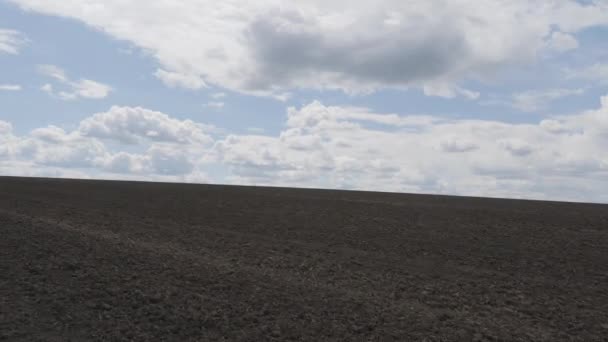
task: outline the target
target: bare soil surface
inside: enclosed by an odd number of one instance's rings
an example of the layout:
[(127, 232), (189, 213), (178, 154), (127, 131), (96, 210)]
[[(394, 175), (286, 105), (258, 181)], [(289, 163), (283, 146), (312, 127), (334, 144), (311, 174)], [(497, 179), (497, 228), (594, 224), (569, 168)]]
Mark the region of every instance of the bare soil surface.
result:
[(362, 192), (247, 187), (0, 177), (0, 341), (498, 341), (608, 341), (608, 205), (602, 205)]

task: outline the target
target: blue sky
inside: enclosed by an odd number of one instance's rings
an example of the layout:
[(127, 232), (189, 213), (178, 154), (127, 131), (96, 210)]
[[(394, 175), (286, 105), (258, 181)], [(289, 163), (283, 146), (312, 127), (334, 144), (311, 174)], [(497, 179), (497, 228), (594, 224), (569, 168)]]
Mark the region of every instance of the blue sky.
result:
[(150, 1), (88, 0), (84, 1), (0, 0), (0, 174), (20, 175), (318, 187), (601, 202), (608, 202), (608, 47), (608, 1), (452, 1), (361, 1), (355, 5), (340, 1), (328, 3), (315, 0), (246, 2), (242, 1)]

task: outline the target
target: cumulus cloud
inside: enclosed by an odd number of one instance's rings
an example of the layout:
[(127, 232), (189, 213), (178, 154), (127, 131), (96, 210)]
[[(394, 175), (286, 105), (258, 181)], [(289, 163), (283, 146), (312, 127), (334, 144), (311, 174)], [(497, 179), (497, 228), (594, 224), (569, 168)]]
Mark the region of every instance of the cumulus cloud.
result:
[[(210, 181), (228, 183), (378, 190), (393, 191), (608, 202), (605, 190), (608, 186), (608, 158), (604, 150), (608, 143), (608, 96), (602, 98), (598, 107), (578, 114), (548, 117), (537, 123), (511, 123), (480, 119), (449, 119), (432, 116), (388, 113), (379, 113), (367, 108), (340, 106), (328, 106), (316, 100), (305, 106), (287, 108), (285, 126), (278, 134), (219, 134), (213, 128), (201, 123), (176, 118), (163, 113), (137, 107), (112, 107), (107, 112), (95, 114), (83, 120), (72, 130), (54, 126), (43, 127), (22, 135), (15, 134), (10, 123), (0, 121), (0, 173), (13, 173), (23, 167), (23, 175), (33, 172), (60, 175), (78, 171), (88, 177), (185, 181)], [(207, 178), (205, 171), (208, 167), (225, 169), (227, 173), (219, 178)]]
[(406, 2), (395, 0), (369, 0), (356, 2), (307, 0), (289, 1), (279, 0), (257, 1), (202, 1), (158, 2), (107, 0), (77, 1), (10, 0), (25, 9), (77, 19), (118, 39), (129, 41), (152, 54), (161, 65), (156, 75), (168, 85), (196, 89), (208, 84), (240, 92), (284, 98), (293, 88), (340, 89), (349, 93), (371, 92), (383, 88), (421, 88), (429, 95), (446, 97), (461, 96), (477, 98), (477, 92), (459, 87), (459, 83), (471, 79), (486, 79), (511, 66), (534, 62), (542, 51), (548, 50), (558, 53), (576, 48), (576, 33), (584, 29), (608, 23), (608, 8), (601, 2), (560, 1), (492, 0), (482, 2), (470, 0), (445, 1), (441, 0), (419, 0)]
[[(299, 109), (290, 108), (285, 129), (277, 137), (256, 135), (231, 135), (216, 143), (217, 154), (224, 164), (231, 167), (232, 181), (238, 183), (422, 192), (470, 195), (579, 200), (608, 201), (601, 191), (592, 191), (593, 187), (605, 188), (608, 184), (608, 159), (602, 151), (608, 139), (608, 97), (604, 97), (600, 108), (575, 115), (546, 119), (536, 124), (515, 124), (486, 120), (448, 120), (422, 116), (415, 119), (404, 116), (376, 113), (360, 108), (329, 106), (314, 102)], [(585, 194), (563, 184), (576, 184), (577, 189), (585, 189)], [(388, 127), (377, 127), (378, 122), (384, 123)], [(417, 125), (403, 125), (413, 121)]]
[(27, 41), (24, 35), (18, 31), (9, 29), (0, 28), (0, 54), (10, 54), (14, 55), (18, 54), (20, 49)]
[(144, 140), (156, 142), (187, 143), (194, 143), (205, 144), (210, 143), (212, 139), (208, 134), (214, 127), (197, 123), (190, 120), (178, 120), (164, 113), (140, 107), (125, 107), (113, 106), (109, 111), (96, 114), (80, 122), (78, 132), (84, 136), (113, 140), (130, 144), (140, 143)]
[(104, 162), (102, 167), (106, 171), (118, 174), (143, 174), (146, 170), (146, 158), (141, 155), (120, 151), (107, 157)]
[[(203, 131), (210, 127), (187, 120), (182, 121), (171, 117), (166, 114), (141, 108), (119, 107), (112, 107), (108, 112), (96, 114), (81, 121), (76, 129), (69, 131), (53, 125), (35, 129), (23, 136), (14, 135), (11, 123), (0, 121), (0, 174), (22, 174), (48, 176), (81, 175), (96, 178), (142, 179), (172, 181), (203, 181), (209, 179), (199, 167), (205, 162), (212, 139)], [(138, 148), (129, 147), (121, 142), (139, 142)]]
[(12, 125), (8, 122), (7, 122), (0, 120), (0, 137), (5, 136), (6, 136), (12, 132)]
[(22, 87), (20, 85), (10, 84), (0, 84), (0, 91), (18, 91), (22, 90)]
[(53, 167), (83, 168), (95, 166), (105, 152), (105, 147), (98, 141), (87, 139), (74, 132), (66, 132), (62, 128), (54, 126), (50, 126), (33, 130), (27, 137), (20, 139), (13, 139), (13, 154), (18, 158), (38, 164)]
[(533, 151), (533, 147), (525, 141), (517, 139), (504, 139), (499, 142), (505, 149), (511, 153), (516, 156), (525, 156), (529, 154)]
[(148, 161), (153, 172), (157, 174), (165, 175), (188, 174), (194, 169), (194, 165), (188, 155), (172, 148), (164, 146), (153, 146), (146, 153)]
[(48, 83), (42, 86), (41, 89), (51, 95), (54, 95), (64, 100), (74, 100), (79, 98), (92, 99), (101, 99), (107, 97), (112, 90), (110, 86), (94, 81), (88, 79), (70, 80), (63, 69), (53, 65), (39, 65), (38, 69), (40, 73), (54, 79), (69, 89), (61, 91), (56, 91), (53, 85)]
[(100, 166), (102, 170), (116, 174), (126, 176), (131, 176), (136, 179), (136, 175), (140, 179), (148, 179), (158, 177), (162, 178), (179, 176), (181, 180), (191, 179), (196, 175), (201, 173), (196, 167), (196, 163), (200, 161), (195, 157), (194, 153), (184, 151), (169, 145), (161, 145), (153, 144), (144, 153), (132, 153), (121, 151), (111, 154), (107, 154)]

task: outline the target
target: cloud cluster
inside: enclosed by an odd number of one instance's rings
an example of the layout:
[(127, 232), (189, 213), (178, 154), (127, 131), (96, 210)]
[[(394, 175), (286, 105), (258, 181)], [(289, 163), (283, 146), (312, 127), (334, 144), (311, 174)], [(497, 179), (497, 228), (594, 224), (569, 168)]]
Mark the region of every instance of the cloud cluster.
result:
[(90, 99), (101, 99), (107, 97), (112, 90), (110, 86), (88, 79), (82, 79), (75, 81), (68, 78), (64, 70), (54, 65), (40, 65), (38, 69), (40, 73), (54, 79), (59, 82), (62, 86), (67, 87), (67, 90), (55, 91), (55, 87), (51, 84), (47, 83), (40, 88), (42, 90), (63, 100), (73, 100), (81, 98)]
[[(36, 129), (24, 135), (15, 134), (11, 124), (0, 120), (0, 173), (63, 176), (83, 175), (87, 177), (108, 178), (187, 181), (357, 189), (548, 199), (608, 202), (608, 155), (604, 152), (608, 142), (608, 95), (597, 108), (574, 115), (548, 117), (537, 123), (511, 123), (478, 119), (448, 119), (434, 116), (378, 113), (366, 108), (339, 106), (328, 106), (316, 101), (302, 107), (287, 109), (284, 129), (277, 135), (253, 134), (225, 134), (211, 126), (189, 120), (181, 120), (163, 113), (139, 107), (112, 107), (106, 112), (95, 114), (83, 120), (72, 130), (51, 126)], [(205, 172), (210, 169), (224, 169), (226, 174), (209, 178)]]
[(206, 133), (211, 127), (190, 121), (171, 118), (166, 114), (137, 107), (114, 107), (107, 112), (95, 114), (81, 121), (77, 128), (69, 132), (60, 127), (50, 126), (36, 129), (24, 136), (14, 135), (11, 123), (0, 121), (0, 174), (23, 174), (51, 176), (82, 175), (88, 177), (190, 181), (203, 181), (208, 180), (199, 168), (209, 153), (212, 140)]
[[(277, 137), (254, 135), (231, 135), (216, 144), (217, 152), (223, 163), (231, 167), (232, 181), (238, 183), (384, 190), (551, 199), (583, 200), (607, 202), (608, 198), (600, 189), (608, 187), (608, 156), (602, 151), (608, 142), (608, 97), (603, 97), (601, 108), (576, 115), (547, 119), (535, 124), (515, 124), (486, 120), (442, 120), (431, 117), (413, 117), (371, 113), (356, 108), (328, 107), (316, 102), (299, 109), (290, 108), (285, 130)], [(385, 127), (377, 126), (381, 122)]]
[(9, 0), (28, 10), (77, 19), (118, 39), (129, 41), (152, 54), (162, 66), (155, 75), (168, 85), (196, 89), (208, 84), (246, 93), (285, 98), (291, 90), (298, 88), (321, 89), (340, 89), (349, 93), (371, 92), (383, 88), (397, 88), (420, 87), (427, 95), (448, 97), (463, 96), (473, 99), (480, 95), (462, 87), (458, 84), (467, 79), (484, 80), (511, 66), (534, 62), (543, 52), (560, 53), (577, 48), (576, 33), (590, 27), (608, 24), (608, 5), (600, 1), (551, 0), (531, 1), (418, 0), (405, 2), (396, 0), (334, 1), (304, 0), (221, 1), (201, 0), (169, 1), (75, 0), (55, 1), (33, 0)]
[(180, 120), (169, 117), (167, 114), (138, 107), (122, 107), (114, 106), (108, 112), (96, 114), (80, 122), (78, 131), (81, 135), (94, 138), (115, 140), (123, 143), (132, 144), (146, 140), (156, 142), (165, 142), (183, 144), (207, 144), (211, 142), (208, 132), (212, 130), (211, 126), (205, 125), (188, 120)]

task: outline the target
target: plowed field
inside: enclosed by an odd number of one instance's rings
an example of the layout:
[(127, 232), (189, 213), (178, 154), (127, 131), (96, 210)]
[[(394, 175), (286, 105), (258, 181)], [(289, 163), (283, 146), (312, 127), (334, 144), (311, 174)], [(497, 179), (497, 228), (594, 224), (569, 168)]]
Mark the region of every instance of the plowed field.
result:
[(382, 193), (275, 188), (21, 178), (0, 178), (0, 341), (460, 341), (608, 341), (608, 205), (601, 205)]

